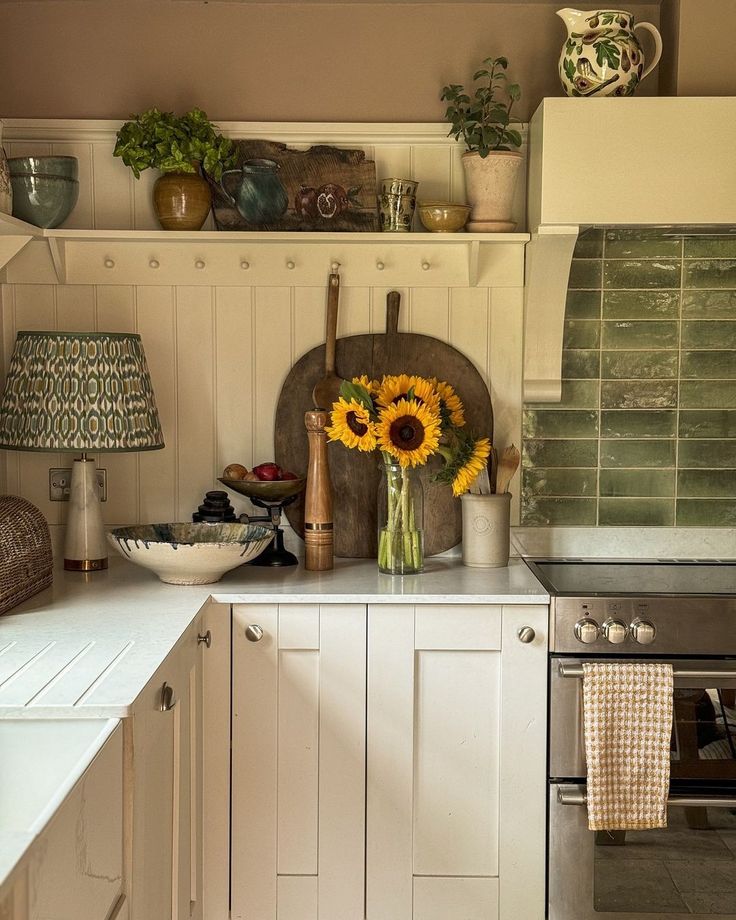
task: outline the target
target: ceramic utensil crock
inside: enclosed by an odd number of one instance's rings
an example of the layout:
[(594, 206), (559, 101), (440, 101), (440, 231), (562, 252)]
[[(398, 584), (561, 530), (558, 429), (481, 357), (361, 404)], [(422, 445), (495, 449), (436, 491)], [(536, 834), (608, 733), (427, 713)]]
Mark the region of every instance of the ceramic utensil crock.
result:
[(511, 493), (483, 495), (466, 493), (461, 496), (462, 508), (462, 559), (464, 565), (472, 567), (503, 567), (508, 566), (510, 533), (510, 509)]

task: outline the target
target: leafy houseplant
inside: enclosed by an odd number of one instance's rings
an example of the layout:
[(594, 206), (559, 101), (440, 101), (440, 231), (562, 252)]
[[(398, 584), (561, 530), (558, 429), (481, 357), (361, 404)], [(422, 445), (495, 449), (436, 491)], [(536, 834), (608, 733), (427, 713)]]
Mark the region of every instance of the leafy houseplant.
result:
[(511, 114), (513, 106), (521, 97), (521, 90), (518, 84), (509, 82), (507, 75), (508, 62), (505, 57), (486, 58), (472, 78), (481, 83), (471, 95), (462, 84), (449, 84), (442, 89), (441, 100), (448, 102), (445, 116), (451, 125), (450, 136), (463, 141), (467, 149), (463, 159), (468, 199), (473, 209), (468, 227), (472, 231), (494, 231), (515, 229), (510, 220), (513, 195), (522, 155), (515, 151), (522, 145), (522, 138), (519, 131), (512, 127)]
[(154, 202), (159, 220), (164, 229), (194, 230), (201, 227), (209, 211), (211, 201), (209, 187), (200, 174), (201, 169), (218, 181), (224, 170), (234, 165), (236, 158), (234, 142), (218, 133), (203, 111), (195, 108), (181, 116), (153, 108), (124, 123), (119, 130), (113, 153), (140, 178), (141, 172), (149, 168), (156, 168), (162, 173), (154, 187)]

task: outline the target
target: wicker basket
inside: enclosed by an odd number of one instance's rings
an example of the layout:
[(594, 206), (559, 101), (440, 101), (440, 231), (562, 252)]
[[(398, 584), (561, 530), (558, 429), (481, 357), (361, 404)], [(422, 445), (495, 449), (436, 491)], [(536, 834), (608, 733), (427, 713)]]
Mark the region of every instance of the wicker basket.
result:
[(53, 562), (49, 527), (41, 512), (30, 502), (16, 496), (0, 495), (0, 614), (4, 613), (50, 585), (52, 581), (52, 568)]

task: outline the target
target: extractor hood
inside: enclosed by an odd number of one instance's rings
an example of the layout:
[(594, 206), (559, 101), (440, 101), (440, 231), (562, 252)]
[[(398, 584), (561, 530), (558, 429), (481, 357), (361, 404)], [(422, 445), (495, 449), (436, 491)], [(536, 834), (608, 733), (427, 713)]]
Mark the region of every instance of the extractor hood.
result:
[(701, 226), (727, 233), (736, 225), (736, 97), (607, 98), (595, 99), (545, 98), (530, 122), (529, 151), (528, 228), (533, 238), (527, 248), (525, 324), (524, 401), (557, 402), (561, 395), (560, 375), (565, 303), (572, 255), (580, 227), (593, 225), (616, 226)]

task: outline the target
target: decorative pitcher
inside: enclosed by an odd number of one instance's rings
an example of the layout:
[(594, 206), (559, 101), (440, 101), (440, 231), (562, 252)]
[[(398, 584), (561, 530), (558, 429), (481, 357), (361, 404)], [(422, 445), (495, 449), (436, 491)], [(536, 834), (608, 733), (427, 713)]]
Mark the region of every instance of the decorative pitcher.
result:
[[(621, 10), (604, 10), (582, 11), (574, 9), (563, 9), (556, 12), (567, 25), (568, 37), (563, 46), (559, 64), (559, 73), (563, 88), (568, 96), (628, 96), (634, 93), (638, 85), (658, 64), (662, 51), (662, 41), (658, 29), (647, 21), (634, 25), (634, 14)], [(635, 32), (636, 28), (650, 31), (655, 43), (654, 59), (645, 70), (641, 46)]]
[[(256, 225), (266, 224), (283, 216), (288, 208), (288, 195), (276, 172), (281, 168), (279, 164), (273, 160), (256, 158), (245, 161), (241, 168), (224, 172), (220, 184), (225, 195), (247, 222)], [(240, 180), (232, 195), (225, 186), (225, 177), (232, 174), (240, 175)]]

